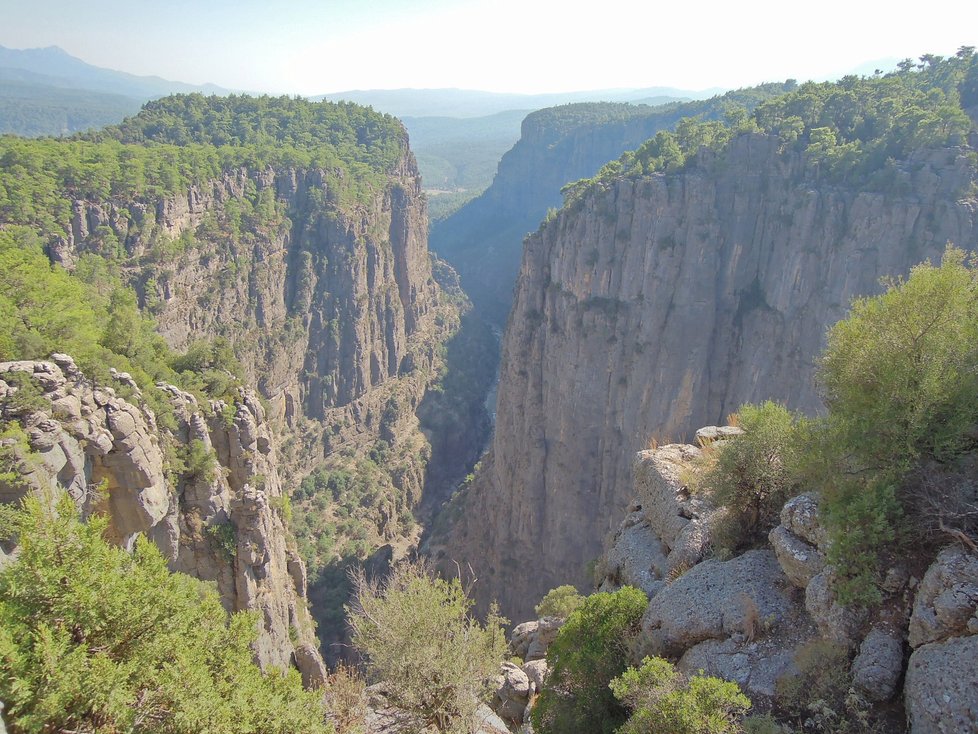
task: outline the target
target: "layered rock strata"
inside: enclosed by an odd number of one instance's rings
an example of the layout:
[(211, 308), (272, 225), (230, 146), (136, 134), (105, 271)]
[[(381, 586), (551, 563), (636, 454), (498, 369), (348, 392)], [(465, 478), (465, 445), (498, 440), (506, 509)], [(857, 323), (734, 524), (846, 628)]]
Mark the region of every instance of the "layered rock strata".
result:
[[(0, 501), (11, 502), (31, 491), (46, 494), (68, 492), (84, 515), (99, 513), (109, 517), (109, 538), (127, 548), (140, 533), (157, 545), (172, 569), (214, 584), (227, 611), (253, 610), (259, 613), (262, 627), (254, 649), (261, 666), (298, 667), (307, 686), (321, 685), (326, 678), (307, 605), (305, 569), (283, 517), (285, 500), (275, 445), (263, 408), (254, 393), (244, 389), (233, 404), (215, 400), (203, 405), (192, 395), (169, 385), (160, 385), (173, 410), (173, 426), (161, 427), (129, 375), (115, 372), (113, 385), (97, 385), (86, 377), (68, 355), (55, 354), (50, 361), (0, 362), (0, 419), (19, 425), (26, 439), (5, 439), (6, 473), (0, 475)], [(24, 408), (11, 399), (20, 388), (10, 373), (25, 375), (41, 395), (40, 405)], [(181, 461), (195, 454), (200, 458), (194, 466)]]
[[(349, 203), (325, 170), (276, 169), (227, 171), (222, 178), (194, 185), (178, 196), (154, 200), (73, 201), (70, 233), (50, 246), (52, 258), (70, 268), (85, 252), (100, 252), (109, 233), (126, 253), (123, 272), (139, 293), (143, 306), (155, 314), (161, 333), (174, 348), (183, 349), (198, 339), (227, 337), (242, 361), (247, 380), (268, 399), (272, 424), (301, 430), (303, 450), (288, 457), (297, 470), (309, 469), (333, 449), (377, 440), (389, 395), (377, 391), (403, 377), (430, 370), (438, 345), (457, 324), (457, 313), (439, 295), (427, 249), (427, 213), (415, 160), (405, 146), (401, 160), (387, 175), (386, 183)], [(417, 407), (429, 379), (405, 389), (409, 396), (397, 418)]]
[(549, 588), (569, 582), (585, 585), (587, 564), (601, 553), (603, 540), (622, 519), (631, 497), (630, 456), (650, 439), (692, 437), (696, 426), (717, 422), (745, 401), (778, 400), (797, 410), (818, 411), (820, 399), (812, 378), (827, 327), (842, 318), (853, 297), (880, 292), (880, 277), (903, 275), (924, 258), (938, 259), (948, 241), (968, 249), (978, 245), (978, 205), (970, 193), (976, 170), (964, 152), (952, 149), (923, 153), (900, 171), (890, 193), (872, 193), (824, 183), (804, 155), (782, 151), (777, 137), (746, 133), (732, 141), (722, 160), (704, 149), (684, 172), (620, 179), (594, 187), (528, 238), (504, 344), (493, 445), (445, 548), (445, 556), (473, 566), (481, 600), (498, 599), (509, 616), (522, 619)]

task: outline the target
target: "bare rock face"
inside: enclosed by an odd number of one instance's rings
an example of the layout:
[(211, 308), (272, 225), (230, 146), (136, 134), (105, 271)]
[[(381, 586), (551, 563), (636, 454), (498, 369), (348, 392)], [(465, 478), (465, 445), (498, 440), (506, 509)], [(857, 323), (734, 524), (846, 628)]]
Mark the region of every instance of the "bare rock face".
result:
[(599, 586), (599, 591), (612, 591), (626, 585), (638, 588), (645, 592), (650, 598), (665, 586), (665, 578), (667, 574), (667, 550), (653, 530), (640, 505), (636, 505), (634, 510), (629, 513), (622, 522), (609, 550), (604, 557), (605, 575)]
[[(298, 428), (294, 451), (282, 458), (291, 474), (312, 470), (334, 449), (371, 445), (403, 416), (411, 415), (431, 380), (423, 378), (433, 363), (438, 346), (457, 321), (457, 310), (445, 302), (433, 278), (427, 243), (427, 215), (418, 169), (404, 139), (402, 159), (387, 174), (387, 180), (352, 205), (343, 203), (325, 171), (288, 169), (236, 170), (172, 197), (151, 201), (74, 201), (71, 232), (50, 250), (68, 267), (97, 241), (96, 232), (110, 229), (138, 265), (123, 270), (144, 305), (154, 311), (160, 332), (175, 349), (184, 349), (195, 340), (223, 336), (235, 346), (248, 380), (268, 400), (272, 425)], [(213, 230), (247, 202), (270, 195), (278, 212), (244, 238)], [(154, 254), (154, 230), (174, 239), (192, 235), (195, 245), (163, 259)], [(402, 393), (396, 407), (384, 414), (394, 392)]]
[(813, 577), (806, 587), (805, 598), (805, 608), (817, 625), (822, 636), (850, 648), (856, 646), (861, 638), (860, 634), (867, 617), (865, 611), (845, 606), (839, 603), (832, 589), (833, 570), (828, 566), (825, 570)]
[(978, 634), (978, 557), (960, 547), (952, 546), (942, 550), (935, 561), (928, 569), (917, 591), (909, 628), (909, 644), (914, 648), (954, 636)]
[(811, 580), (825, 569), (826, 564), (825, 551), (828, 546), (828, 539), (820, 520), (817, 493), (807, 493), (790, 499), (781, 510), (781, 524), (773, 529), (769, 534), (769, 541), (774, 549), (783, 570), (793, 584), (802, 589), (806, 588)]
[[(195, 397), (172, 386), (160, 385), (174, 409), (175, 432), (157, 425), (155, 416), (124, 373), (114, 375), (118, 387), (130, 397), (122, 398), (113, 387), (96, 386), (85, 377), (68, 355), (54, 355), (53, 361), (0, 363), (0, 392), (6, 394), (17, 388), (3, 378), (13, 371), (28, 375), (41, 392), (47, 407), (19, 413), (4, 412), (2, 418), (22, 425), (29, 445), (13, 447), (21, 454), (19, 476), (0, 485), (0, 498), (9, 502), (31, 491), (48, 494), (67, 491), (84, 514), (96, 512), (108, 515), (110, 539), (129, 548), (137, 534), (144, 534), (158, 546), (172, 569), (214, 583), (227, 611), (257, 610), (262, 625), (254, 651), (260, 665), (285, 668), (295, 663), (309, 686), (321, 685), (326, 671), (318, 652), (305, 597), (304, 570), (282, 515), (283, 493), (274, 441), (261, 405), (254, 394), (243, 389), (233, 406), (216, 400), (202, 406)], [(169, 472), (162, 447), (169, 442), (180, 453), (194, 441), (211, 457), (209, 464), (178, 475)]]
[(555, 639), (564, 620), (553, 617), (546, 617), (538, 620), (521, 623), (514, 628), (510, 640), (510, 650), (514, 656), (518, 657), (528, 662), (545, 658), (550, 645)]
[(655, 655), (677, 658), (694, 646), (706, 640), (722, 640), (736, 636), (740, 640), (751, 640), (784, 624), (799, 610), (787, 594), (788, 583), (771, 551), (754, 550), (725, 562), (708, 560), (696, 565), (652, 598), (642, 620), (642, 641), (636, 656)]
[(903, 673), (904, 643), (902, 635), (876, 627), (869, 632), (861, 643), (858, 654), (853, 661), (851, 669), (853, 680), (853, 686), (869, 700), (879, 702), (888, 700), (893, 697), (900, 677)]
[[(901, 172), (908, 194), (873, 193), (820, 184), (813, 168), (802, 155), (781, 150), (777, 137), (746, 133), (733, 141), (720, 162), (706, 154), (686, 171), (617, 180), (591, 190), (528, 238), (503, 347), (496, 426), (492, 449), (466, 497), (466, 508), (447, 542), (447, 556), (474, 567), (480, 600), (498, 599), (508, 617), (526, 618), (532, 601), (564, 582), (584, 585), (587, 563), (601, 554), (604, 539), (618, 526), (632, 498), (630, 457), (653, 436), (677, 440), (717, 421), (746, 401), (779, 400), (794, 409), (815, 411), (821, 403), (811, 377), (829, 325), (843, 318), (851, 298), (880, 292), (880, 277), (903, 274), (926, 257), (937, 261), (948, 240), (966, 249), (978, 246), (978, 206), (965, 192), (976, 171), (957, 150), (928, 152)], [(533, 558), (533, 573), (524, 572), (527, 558)]]
[(978, 634), (926, 644), (920, 647), (911, 655), (904, 687), (905, 706), (911, 734), (953, 734), (978, 731), (978, 666), (974, 665), (978, 657)]

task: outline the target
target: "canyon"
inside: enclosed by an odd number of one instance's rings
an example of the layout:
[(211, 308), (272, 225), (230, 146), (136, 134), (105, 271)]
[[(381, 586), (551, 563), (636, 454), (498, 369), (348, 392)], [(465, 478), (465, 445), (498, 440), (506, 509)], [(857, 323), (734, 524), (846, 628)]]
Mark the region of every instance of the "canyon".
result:
[(479, 582), (475, 590), (482, 604), (497, 598), (505, 612), (521, 620), (548, 589), (569, 581), (587, 588), (589, 563), (601, 553), (605, 538), (620, 522), (630, 497), (633, 452), (650, 443), (690, 438), (698, 426), (719, 422), (743, 403), (775, 399), (794, 409), (818, 412), (821, 398), (812, 377), (827, 327), (843, 316), (852, 298), (881, 291), (880, 278), (903, 276), (919, 261), (938, 258), (948, 241), (966, 249), (978, 246), (978, 206), (966, 195), (976, 174), (973, 161), (964, 151), (949, 149), (917, 155), (900, 171), (901, 193), (873, 192), (818, 182), (813, 166), (800, 154), (783, 151), (775, 135), (747, 134), (736, 137), (721, 158), (704, 149), (685, 171), (596, 184), (528, 237), (503, 348), (496, 431), (490, 452), (466, 497), (456, 526), (435, 552), (471, 566)]

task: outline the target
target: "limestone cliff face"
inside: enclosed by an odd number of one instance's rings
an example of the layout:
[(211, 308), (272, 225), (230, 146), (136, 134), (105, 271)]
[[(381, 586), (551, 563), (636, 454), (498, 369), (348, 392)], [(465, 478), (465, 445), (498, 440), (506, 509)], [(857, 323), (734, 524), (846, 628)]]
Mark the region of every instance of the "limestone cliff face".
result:
[(804, 411), (817, 411), (820, 403), (812, 377), (827, 326), (842, 318), (852, 297), (880, 292), (880, 277), (902, 275), (923, 258), (938, 258), (948, 240), (964, 248), (978, 247), (978, 202), (966, 195), (976, 174), (972, 162), (955, 150), (935, 152), (910, 162), (889, 194), (868, 193), (822, 184), (803, 156), (780, 152), (777, 139), (752, 133), (736, 139), (722, 161), (701, 152), (697, 166), (680, 173), (619, 180), (585, 195), (528, 239), (504, 344), (494, 443), (444, 553), (474, 567), (482, 599), (499, 598), (507, 615), (520, 620), (549, 588), (567, 582), (585, 583), (585, 565), (601, 553), (602, 540), (623, 517), (630, 493), (630, 456), (649, 439), (691, 438), (697, 426), (719, 422), (743, 402), (772, 398)]
[(431, 246), (458, 271), (478, 314), (502, 328), (510, 310), (525, 236), (534, 230), (550, 209), (561, 206), (561, 189), (565, 184), (592, 176), (606, 163), (635, 148), (660, 131), (672, 129), (681, 118), (721, 119), (732, 105), (751, 109), (766, 97), (789, 90), (793, 83), (763, 85), (749, 90), (734, 91), (711, 99), (655, 107), (615, 103), (568, 104), (537, 111), (527, 116), (522, 123), (520, 140), (501, 159), (492, 184), (484, 193), (432, 228)]
[[(324, 672), (306, 602), (305, 570), (283, 518), (284, 502), (277, 453), (262, 406), (252, 392), (243, 389), (233, 405), (215, 400), (204, 406), (195, 397), (172, 386), (162, 386), (174, 412), (169, 427), (161, 426), (128, 375), (117, 372), (114, 385), (98, 385), (86, 378), (68, 355), (54, 355), (53, 361), (0, 363), (0, 419), (18, 424), (26, 434), (24, 440), (6, 439), (6, 455), (18, 470), (0, 480), (0, 501), (12, 502), (27, 492), (68, 492), (84, 514), (99, 513), (110, 517), (110, 539), (128, 548), (138, 533), (150, 537), (168, 560), (170, 568), (214, 584), (227, 611), (254, 610), (260, 613), (261, 629), (254, 653), (262, 666), (298, 666), (307, 685), (321, 683)], [(39, 404), (24, 408), (10, 399), (20, 388), (10, 373), (26, 375), (41, 394)]]
[(408, 337), (423, 326), (437, 299), (427, 252), (426, 211), (414, 158), (407, 152), (385, 186), (352, 204), (343, 203), (321, 170), (237, 170), (204, 185), (190, 187), (184, 195), (152, 201), (73, 202), (72, 234), (53, 247), (55, 258), (70, 265), (80, 253), (95, 249), (106, 231), (111, 231), (129, 256), (127, 271), (141, 293), (145, 305), (156, 312), (162, 334), (178, 350), (198, 338), (224, 335), (237, 346), (249, 377), (273, 403), (273, 417), (322, 419), (330, 408), (352, 402), (403, 369), (409, 357)]

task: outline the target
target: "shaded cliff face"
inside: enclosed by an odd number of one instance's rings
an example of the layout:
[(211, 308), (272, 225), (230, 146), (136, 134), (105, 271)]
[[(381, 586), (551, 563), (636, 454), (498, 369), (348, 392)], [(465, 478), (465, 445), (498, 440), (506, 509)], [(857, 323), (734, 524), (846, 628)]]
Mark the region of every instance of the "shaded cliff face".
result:
[[(117, 373), (113, 386), (97, 385), (85, 377), (68, 355), (54, 355), (52, 362), (0, 362), (0, 418), (5, 422), (4, 474), (0, 475), (0, 502), (14, 502), (31, 490), (44, 496), (63, 491), (68, 492), (84, 515), (96, 513), (108, 515), (110, 540), (128, 548), (139, 533), (148, 536), (160, 549), (172, 569), (214, 584), (227, 611), (258, 610), (263, 624), (254, 650), (262, 667), (298, 665), (306, 684), (321, 682), (324, 671), (306, 601), (306, 572), (284, 518), (285, 500), (275, 445), (262, 407), (253, 392), (242, 390), (234, 404), (214, 400), (203, 406), (195, 397), (172, 386), (161, 387), (174, 413), (168, 427), (161, 426), (127, 373)], [(32, 387), (37, 396), (28, 408), (15, 394)]]
[(173, 347), (181, 350), (197, 339), (224, 335), (235, 346), (248, 377), (272, 403), (272, 417), (292, 424), (301, 416), (322, 421), (330, 409), (349, 404), (410, 366), (409, 336), (427, 325), (425, 317), (438, 302), (426, 247), (426, 214), (414, 159), (407, 150), (385, 186), (354, 206), (340, 206), (323, 170), (236, 170), (175, 197), (146, 201), (74, 202), (71, 233), (51, 248), (55, 259), (71, 266), (81, 252), (98, 251), (107, 231), (112, 233), (126, 253), (125, 270), (140, 292), (143, 304), (155, 313), (161, 333)]
[(948, 240), (964, 248), (978, 247), (978, 201), (962, 196), (976, 176), (972, 161), (954, 150), (935, 151), (912, 161), (901, 175), (901, 187), (912, 194), (874, 194), (817, 184), (801, 154), (780, 152), (777, 138), (754, 134), (737, 137), (721, 161), (707, 154), (687, 172), (616, 181), (588, 193), (528, 239), (503, 349), (496, 431), (491, 454), (466, 499), (465, 509), (445, 549), (446, 556), (470, 563), (479, 579), (481, 599), (499, 598), (507, 615), (523, 619), (546, 590), (564, 582), (586, 583), (585, 565), (600, 554), (602, 540), (621, 518), (629, 498), (631, 456), (649, 439), (691, 438), (697, 426), (719, 422), (743, 402), (773, 399), (812, 413), (820, 404), (812, 376), (827, 326), (841, 318), (853, 296), (880, 292), (879, 278), (904, 274), (918, 261), (939, 256)]
[(493, 183), (483, 194), (431, 229), (431, 247), (457, 270), (478, 312), (493, 324), (503, 327), (510, 309), (521, 258), (524, 237), (537, 228), (549, 209), (561, 207), (561, 187), (570, 182), (593, 176), (607, 162), (636, 147), (660, 130), (671, 129), (681, 118), (700, 115), (705, 119), (721, 118), (728, 104), (752, 107), (765, 97), (786, 90), (790, 85), (773, 84), (708, 100), (651, 107), (644, 105), (601, 103), (570, 104), (533, 112), (524, 119), (519, 142), (501, 158)]

